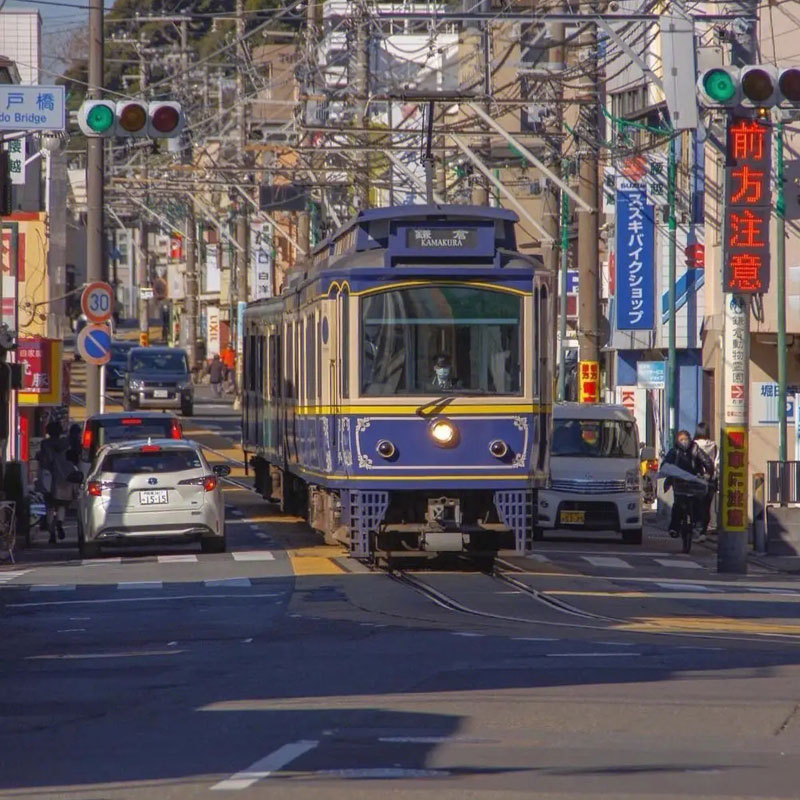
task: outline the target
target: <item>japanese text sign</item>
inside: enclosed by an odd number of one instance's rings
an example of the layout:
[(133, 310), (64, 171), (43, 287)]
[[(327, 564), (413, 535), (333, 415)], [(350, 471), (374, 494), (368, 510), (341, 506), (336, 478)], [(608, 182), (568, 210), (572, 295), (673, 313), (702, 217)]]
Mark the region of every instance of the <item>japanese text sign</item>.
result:
[(646, 192), (639, 187), (631, 190), (617, 192), (616, 259), (616, 294), (617, 326), (618, 330), (652, 330), (655, 322), (654, 208), (646, 203)]
[(50, 378), (51, 370), (49, 342), (37, 337), (38, 338), (20, 338), (17, 355), (23, 371), (23, 380), (22, 391), (38, 394), (47, 394), (50, 390)]
[(747, 429), (743, 426), (731, 426), (723, 429), (722, 440), (723, 478), (721, 488), (721, 526), (727, 531), (746, 531), (748, 522), (747, 503), (748, 451)]
[(724, 345), (725, 361), (723, 373), (724, 408), (725, 409), (724, 420), (725, 424), (746, 425), (748, 421), (747, 408), (747, 370), (749, 357), (748, 344), (748, 324), (749, 302), (742, 298), (733, 296), (726, 299), (724, 306)]
[(579, 364), (579, 401), (582, 403), (595, 403), (599, 402), (599, 363), (595, 361), (581, 361)]
[(24, 86), (10, 84), (0, 86), (0, 130), (24, 131), (33, 130), (47, 130), (64, 131), (66, 126), (65, 86)]
[(5, 147), (9, 155), (9, 173), (12, 185), (25, 185), (26, 140), (25, 137), (19, 137), (8, 141)]
[(723, 292), (742, 294), (764, 293), (769, 288), (770, 272), (769, 227), (771, 208), (770, 174), (771, 170), (771, 141), (769, 128), (752, 119), (732, 117), (727, 133), (727, 160), (725, 174), (724, 256)]

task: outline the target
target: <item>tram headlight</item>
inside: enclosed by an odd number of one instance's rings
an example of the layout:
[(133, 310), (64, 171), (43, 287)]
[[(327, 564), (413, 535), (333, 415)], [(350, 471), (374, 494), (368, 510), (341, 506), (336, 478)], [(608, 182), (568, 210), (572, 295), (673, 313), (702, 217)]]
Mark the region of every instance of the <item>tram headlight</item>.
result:
[(457, 443), (458, 437), (458, 433), (457, 429), (453, 423), (446, 419), (437, 419), (430, 425), (430, 432), (433, 439), (436, 444), (443, 447), (448, 447), (453, 446)]
[(502, 439), (496, 439), (491, 442), (489, 446), (490, 451), (493, 456), (499, 459), (504, 458), (508, 453), (508, 446)]
[(377, 443), (376, 448), (377, 451), (383, 458), (388, 459), (392, 458), (396, 454), (396, 449), (394, 445), (390, 440), (382, 439)]

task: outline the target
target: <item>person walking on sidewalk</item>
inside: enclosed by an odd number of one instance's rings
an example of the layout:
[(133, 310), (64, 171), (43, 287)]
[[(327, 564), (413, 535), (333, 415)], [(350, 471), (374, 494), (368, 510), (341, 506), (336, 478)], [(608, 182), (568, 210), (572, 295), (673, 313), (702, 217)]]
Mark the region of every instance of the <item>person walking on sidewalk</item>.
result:
[(63, 525), (67, 508), (73, 499), (73, 485), (68, 479), (75, 468), (68, 458), (69, 443), (63, 432), (61, 425), (58, 421), (53, 420), (47, 424), (47, 438), (43, 441), (39, 455), (42, 485), (44, 490), (47, 507), (47, 527), (50, 534), (49, 543), (56, 544), (56, 535), (61, 541), (66, 537)]
[(718, 446), (710, 436), (709, 424), (701, 421), (697, 426), (695, 436), (695, 443), (708, 457), (714, 466), (714, 477), (709, 483), (709, 488), (706, 497), (699, 499), (697, 506), (698, 520), (701, 526), (700, 535), (700, 540), (704, 539), (707, 533), (711, 517), (711, 512), (717, 488), (715, 480), (719, 470), (719, 457)]
[(213, 392), (216, 397), (220, 397), (222, 393), (222, 387), (224, 376), (225, 368), (218, 353), (213, 356), (212, 362), (209, 368), (209, 372), (210, 384)]

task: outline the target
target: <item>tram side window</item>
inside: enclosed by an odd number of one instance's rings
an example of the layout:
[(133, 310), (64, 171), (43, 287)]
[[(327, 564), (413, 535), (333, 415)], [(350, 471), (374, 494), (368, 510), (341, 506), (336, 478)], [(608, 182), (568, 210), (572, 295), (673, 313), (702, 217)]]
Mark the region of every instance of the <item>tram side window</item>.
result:
[(548, 388), (552, 386), (550, 372), (550, 363), (551, 343), (547, 335), (550, 329), (549, 301), (547, 287), (542, 286), (539, 291), (538, 301), (537, 324), (539, 331), (540, 347), (537, 351), (536, 356), (538, 360), (537, 368), (538, 378), (538, 389), (537, 394), (543, 402), (547, 402), (549, 394)]
[(295, 365), (295, 374), (296, 398), (302, 403), (305, 397), (305, 392), (304, 383), (305, 383), (302, 365), (304, 349), (304, 322), (299, 319), (296, 327), (297, 335), (297, 341)]
[(289, 398), (294, 398), (294, 388), (292, 378), (294, 374), (293, 337), (294, 332), (292, 324), (287, 324), (286, 329), (286, 377), (284, 393), (284, 397)]
[(306, 324), (306, 385), (307, 397), (309, 404), (316, 401), (316, 344), (314, 315), (307, 317)]
[(342, 321), (341, 330), (342, 334), (341, 341), (341, 384), (343, 397), (349, 397), (350, 345), (350, 341), (349, 330), (350, 326), (349, 293), (342, 293), (341, 317)]
[(277, 398), (280, 393), (280, 357), (279, 357), (281, 346), (280, 336), (276, 334), (270, 334), (269, 339), (269, 398)]

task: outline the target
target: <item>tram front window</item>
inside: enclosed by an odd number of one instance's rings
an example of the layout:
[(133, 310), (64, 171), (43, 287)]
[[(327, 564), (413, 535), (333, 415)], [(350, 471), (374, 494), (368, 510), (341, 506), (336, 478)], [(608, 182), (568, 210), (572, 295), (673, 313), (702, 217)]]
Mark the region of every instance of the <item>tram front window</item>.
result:
[(361, 299), (361, 391), (364, 396), (466, 394), (520, 395), (521, 377), (520, 349), (522, 300), (515, 294), (462, 286), (427, 286), (379, 292)]

